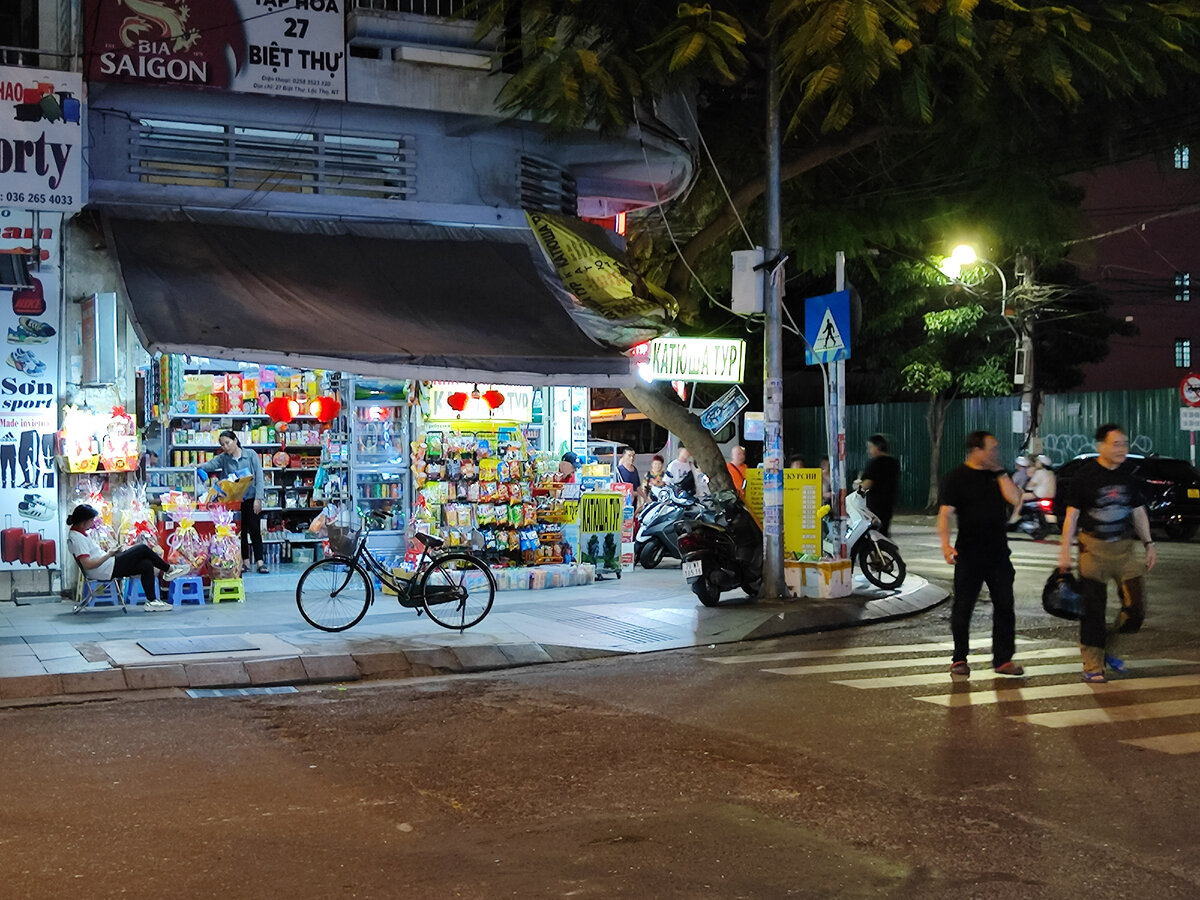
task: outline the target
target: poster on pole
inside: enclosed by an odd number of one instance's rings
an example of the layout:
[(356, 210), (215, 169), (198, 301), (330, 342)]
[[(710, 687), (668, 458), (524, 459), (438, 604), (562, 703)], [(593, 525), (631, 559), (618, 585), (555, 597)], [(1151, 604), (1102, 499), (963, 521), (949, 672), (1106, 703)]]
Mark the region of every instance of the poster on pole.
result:
[(338, 0), (185, 0), (84, 0), (84, 65), (88, 80), (212, 89), (281, 96), (345, 100), (345, 10)]

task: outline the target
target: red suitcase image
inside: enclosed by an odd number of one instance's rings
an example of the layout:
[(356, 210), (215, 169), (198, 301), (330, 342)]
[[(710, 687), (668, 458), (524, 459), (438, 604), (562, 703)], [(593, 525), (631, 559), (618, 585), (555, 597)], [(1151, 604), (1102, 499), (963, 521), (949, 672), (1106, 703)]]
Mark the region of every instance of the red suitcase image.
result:
[(37, 534), (27, 533), (23, 536), (20, 561), (25, 564), (35, 564), (38, 556), (38, 550), (40, 539)]
[(44, 567), (50, 567), (56, 564), (56, 542), (52, 539), (48, 540), (44, 538), (44, 533), (39, 531), (39, 539), (37, 564)]
[(12, 514), (5, 514), (5, 527), (0, 534), (0, 560), (7, 563), (12, 563), (19, 559), (23, 548), (24, 528), (11, 527)]

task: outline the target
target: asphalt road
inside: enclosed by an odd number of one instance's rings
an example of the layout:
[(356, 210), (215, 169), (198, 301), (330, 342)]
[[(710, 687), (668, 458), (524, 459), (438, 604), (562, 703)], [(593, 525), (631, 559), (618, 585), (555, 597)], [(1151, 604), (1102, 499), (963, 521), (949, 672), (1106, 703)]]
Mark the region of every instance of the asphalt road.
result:
[[(1082, 685), (1073, 626), (1043, 616), (1037, 600), (1056, 548), (1017, 538), (1020, 657), (1032, 672), (1025, 680), (995, 679), (983, 663), (968, 683), (948, 679), (948, 607), (888, 625), (769, 641), (539, 667), (490, 675), (306, 689), (296, 694), (237, 700), (192, 700), (169, 696), (0, 710), (0, 767), (5, 774), (0, 880), (10, 897), (180, 897), (288, 895), (295, 897), (650, 897), (1193, 898), (1200, 895), (1200, 805), (1195, 790), (1200, 728), (1200, 641), (1193, 608), (1197, 545), (1164, 545), (1151, 583), (1151, 617), (1129, 647), (1134, 673), (1111, 686)], [(920, 529), (900, 536), (912, 570), (935, 577), (936, 540)], [(977, 612), (977, 632), (987, 632), (990, 609)]]

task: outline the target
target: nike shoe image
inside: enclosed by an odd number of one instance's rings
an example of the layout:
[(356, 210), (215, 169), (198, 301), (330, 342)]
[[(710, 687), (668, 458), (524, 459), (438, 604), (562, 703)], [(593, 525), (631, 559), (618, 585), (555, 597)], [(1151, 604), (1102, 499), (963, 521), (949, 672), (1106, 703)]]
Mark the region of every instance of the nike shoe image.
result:
[(45, 341), (56, 334), (56, 329), (48, 324), (27, 316), (21, 316), (18, 321), (19, 327), (28, 334), (41, 341)]

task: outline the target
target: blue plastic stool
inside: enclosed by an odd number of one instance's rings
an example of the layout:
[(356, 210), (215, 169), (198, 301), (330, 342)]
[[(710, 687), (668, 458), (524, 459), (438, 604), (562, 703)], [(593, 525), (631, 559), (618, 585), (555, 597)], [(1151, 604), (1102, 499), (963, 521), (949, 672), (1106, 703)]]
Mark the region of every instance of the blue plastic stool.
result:
[(183, 603), (190, 602), (201, 604), (205, 603), (203, 580), (200, 576), (183, 576), (169, 582), (167, 602), (180, 607)]
[(72, 612), (77, 613), (90, 605), (108, 604), (121, 607), (123, 612), (127, 613), (128, 609), (120, 581), (113, 580), (103, 581), (88, 579), (82, 573), (77, 593), (77, 601)]
[(148, 598), (147, 597), (142, 586), (140, 577), (129, 577), (125, 589), (125, 596), (126, 602), (130, 605), (137, 605), (144, 604)]

